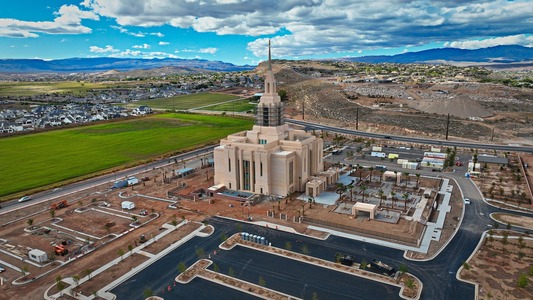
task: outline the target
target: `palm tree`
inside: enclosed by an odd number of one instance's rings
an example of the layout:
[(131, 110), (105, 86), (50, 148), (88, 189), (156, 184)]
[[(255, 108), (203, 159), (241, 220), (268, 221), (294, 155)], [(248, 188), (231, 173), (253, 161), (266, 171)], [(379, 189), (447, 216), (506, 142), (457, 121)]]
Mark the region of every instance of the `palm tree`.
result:
[(383, 197), (384, 199), (384, 194), (385, 194), (383, 190), (381, 188), (378, 192), (379, 196), (379, 205), (381, 208)]
[(408, 193), (404, 193), (402, 196), (404, 200), (404, 212), (408, 211), (407, 210), (407, 201), (409, 197), (409, 194)]
[(344, 192), (346, 188), (346, 186), (342, 183), (338, 183), (337, 186), (337, 191), (336, 191), (339, 195), (339, 201), (341, 200), (342, 196), (342, 195)]
[(353, 201), (353, 187), (354, 189), (353, 180), (347, 187), (350, 191), (350, 201)]
[(370, 182), (372, 182), (372, 177), (374, 168), (372, 167), (369, 168), (370, 174)]
[(384, 170), (380, 170), (380, 184), (382, 182), (382, 178), (385, 171)]
[(396, 192), (392, 191), (391, 192), (391, 207), (393, 210), (394, 206), (394, 203)]
[(406, 178), (406, 182), (405, 185), (407, 188), (407, 186), (409, 182), (409, 172), (403, 172), (403, 174)]
[(418, 173), (415, 174), (415, 175), (417, 179), (416, 186), (417, 189), (419, 186), (419, 180), (421, 175)]
[(398, 184), (397, 183), (397, 175), (398, 171), (394, 171), (395, 176), (395, 180), (394, 185)]
[(368, 188), (364, 185), (361, 185), (360, 188), (362, 191), (362, 200), (364, 203), (365, 196), (365, 192), (367, 189)]

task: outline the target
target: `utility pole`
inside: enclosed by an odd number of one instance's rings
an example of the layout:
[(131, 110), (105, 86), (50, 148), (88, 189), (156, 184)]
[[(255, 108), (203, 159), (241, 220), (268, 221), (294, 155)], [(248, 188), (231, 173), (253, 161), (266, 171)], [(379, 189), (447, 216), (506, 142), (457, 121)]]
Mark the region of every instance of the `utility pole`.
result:
[(304, 96), (304, 99), (302, 101), (302, 120), (305, 120), (305, 97), (307, 96)]
[(447, 118), (446, 133), (446, 138), (444, 139), (448, 140), (449, 127), (450, 123), (450, 115), (448, 112)]
[(359, 110), (357, 106), (356, 111), (356, 130), (360, 130), (358, 128), (358, 112)]
[(494, 135), (494, 128), (492, 128), (491, 139), (491, 141), (493, 141)]

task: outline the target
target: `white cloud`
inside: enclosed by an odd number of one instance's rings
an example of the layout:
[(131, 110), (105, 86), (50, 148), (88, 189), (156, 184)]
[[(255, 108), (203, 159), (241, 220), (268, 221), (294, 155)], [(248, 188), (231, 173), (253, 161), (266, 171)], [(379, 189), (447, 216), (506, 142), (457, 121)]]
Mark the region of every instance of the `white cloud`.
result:
[(165, 35), (159, 32), (155, 32), (157, 33), (149, 33), (149, 35), (156, 36), (160, 38), (164, 37)]
[(121, 50), (114, 49), (114, 47), (110, 45), (107, 45), (103, 48), (96, 46), (91, 46), (89, 47), (89, 51), (95, 53), (113, 53), (118, 52)]
[(140, 45), (136, 45), (132, 46), (132, 48), (139, 49), (150, 49), (151, 47), (150, 45), (145, 43), (145, 44)]
[[(506, 37), (530, 33), (533, 11), (531, 0), (473, 0), (467, 1), (451, 0), (433, 1), (411, 0), (407, 1), (373, 0), (348, 1), (344, 0), (307, 0), (273, 1), (266, 6), (264, 1), (250, 0), (205, 0), (197, 1), (189, 0), (181, 1), (177, 6), (175, 0), (84, 0), (81, 4), (101, 16), (113, 19), (121, 26), (132, 26), (153, 27), (166, 25), (203, 32), (211, 32), (220, 35), (230, 34), (260, 37), (248, 44), (248, 50), (258, 57), (265, 58), (267, 41), (262, 37), (273, 34), (273, 51), (279, 57), (293, 57), (345, 52), (382, 48), (395, 48), (451, 41), (469, 41), (486, 37)], [(142, 32), (135, 33), (148, 35)]]
[(99, 20), (99, 16), (93, 12), (80, 10), (76, 5), (62, 5), (57, 12), (53, 12), (56, 17), (53, 21), (25, 21), (14, 19), (0, 18), (0, 36), (11, 37), (20, 37), (24, 38), (33, 37), (38, 37), (39, 33), (54, 34), (82, 34), (91, 33), (92, 29), (85, 26), (81, 25), (82, 20)]
[(168, 45), (171, 43), (167, 42), (161, 41), (160, 40), (159, 45), (164, 46), (164, 45)]
[(216, 53), (218, 50), (219, 49), (212, 47), (208, 47), (210, 48), (204, 48), (199, 50), (198, 52), (201, 53), (216, 54)]
[(476, 49), (496, 46), (501, 45), (521, 45), (529, 47), (533, 47), (533, 36), (526, 36), (524, 33), (519, 35), (508, 36), (502, 37), (492, 38), (476, 40), (456, 41), (450, 42), (446, 42), (443, 46), (448, 47), (466, 49)]
[(127, 49), (126, 51), (111, 54), (110, 57), (134, 57), (147, 59), (160, 58), (179, 58), (179, 57), (173, 54), (164, 52), (144, 52), (139, 50), (135, 50)]

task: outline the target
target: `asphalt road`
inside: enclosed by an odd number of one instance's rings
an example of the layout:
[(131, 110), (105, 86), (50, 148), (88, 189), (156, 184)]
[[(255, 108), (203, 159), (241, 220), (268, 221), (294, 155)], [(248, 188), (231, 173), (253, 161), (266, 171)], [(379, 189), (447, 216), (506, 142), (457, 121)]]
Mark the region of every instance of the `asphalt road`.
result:
[(533, 147), (527, 146), (502, 145), (454, 141), (448, 140), (441, 140), (421, 138), (398, 136), (360, 131), (324, 125), (292, 119), (284, 119), (288, 123), (304, 126), (308, 130), (322, 130), (365, 137), (381, 139), (387, 139), (411, 143), (418, 143), (434, 145), (454, 147), (454, 146), (467, 148), (480, 149), (484, 149), (519, 152), (526, 152), (533, 153)]
[(2, 210), (0, 210), (0, 214), (9, 210), (16, 209), (29, 205), (33, 205), (37, 203), (46, 201), (62, 197), (97, 186), (108, 183), (110, 188), (113, 182), (118, 179), (136, 175), (136, 174), (144, 172), (148, 170), (160, 168), (169, 165), (175, 164), (175, 161), (190, 159), (196, 156), (210, 153), (215, 146), (208, 146), (196, 150), (156, 161), (146, 164), (120, 171), (82, 181), (64, 186), (60, 188), (47, 191), (32, 195), (32, 200), (26, 202), (20, 203), (15, 200), (2, 203)]

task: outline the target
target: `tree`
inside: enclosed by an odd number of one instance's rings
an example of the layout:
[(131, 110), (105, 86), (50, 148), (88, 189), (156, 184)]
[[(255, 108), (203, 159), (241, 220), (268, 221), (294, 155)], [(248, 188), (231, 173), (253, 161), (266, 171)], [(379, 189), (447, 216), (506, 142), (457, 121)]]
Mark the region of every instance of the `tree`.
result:
[(33, 224), (34, 222), (34, 221), (31, 217), (30, 219), (27, 220), (27, 223), (30, 228)]
[(259, 276), (258, 285), (263, 287), (267, 284), (266, 283), (265, 279), (261, 276)]
[(73, 275), (72, 278), (75, 284), (75, 286), (78, 286), (79, 285), (80, 277), (79, 275)]
[(361, 185), (360, 188), (362, 192), (362, 199), (363, 203), (365, 199), (365, 192), (367, 189), (368, 188), (364, 185)]
[(130, 243), (130, 245), (128, 245), (128, 250), (130, 253), (130, 257), (132, 257), (133, 259), (132, 253), (133, 247)]
[(138, 217), (136, 216), (132, 216), (132, 220), (133, 224), (136, 224), (138, 221)]
[(339, 201), (341, 200), (342, 196), (342, 195), (344, 192), (346, 188), (344, 184), (342, 183), (338, 183), (337, 186), (337, 191), (336, 191), (339, 195)]
[(232, 267), (229, 267), (228, 272), (228, 276), (233, 277), (235, 277), (235, 273)]
[(360, 269), (365, 270), (367, 268), (368, 264), (369, 263), (365, 260), (367, 259), (362, 258), (364, 259), (362, 260), (360, 265)]
[(123, 257), (124, 253), (125, 253), (123, 249), (120, 249), (117, 251), (118, 253), (121, 258), (122, 261)]
[(185, 272), (185, 271), (187, 268), (184, 262), (180, 262), (178, 265), (178, 273), (180, 274), (184, 272)]
[(108, 236), (111, 232), (112, 223), (111, 225), (111, 223), (106, 223), (104, 226), (104, 228), (107, 232)]
[(383, 197), (384, 199), (384, 194), (385, 194), (383, 190), (384, 189), (380, 189), (378, 192), (379, 196), (379, 205), (381, 208)]
[(405, 185), (407, 188), (407, 186), (409, 182), (409, 177), (410, 173), (408, 172), (403, 172), (404, 177), (405, 175), (406, 181)]
[(201, 259), (205, 257), (205, 253), (204, 249), (200, 247), (201, 248), (196, 248), (195, 252), (196, 252), (198, 259)]
[(312, 296), (312, 300), (318, 300), (319, 299), (318, 296), (317, 292), (313, 292)]
[(214, 263), (213, 264), (213, 271), (218, 273), (220, 269), (219, 268), (218, 264)]
[(55, 217), (55, 210), (53, 209), (50, 210), (50, 215), (53, 220)]
[(396, 192), (392, 191), (391, 192), (391, 208), (394, 208), (394, 204)]
[(25, 276), (28, 274), (29, 270), (27, 265), (23, 265), (20, 269), (20, 270), (24, 277)]
[(285, 244), (285, 249), (289, 251), (291, 251), (292, 247), (292, 243), (289, 241), (288, 240)]
[(407, 211), (407, 200), (409, 199), (409, 195), (408, 193), (404, 193), (402, 196), (404, 200), (404, 211)]
[(307, 255), (311, 254), (310, 253), (309, 249), (308, 249), (307, 245), (302, 245), (300, 249), (302, 252), (302, 254)]
[(405, 285), (410, 289), (412, 289), (414, 286), (414, 280), (412, 278), (408, 278), (407, 280), (406, 278)]
[(153, 296), (153, 290), (150, 288), (146, 288), (143, 293), (145, 298), (149, 298), (149, 297)]
[(419, 173), (415, 174), (416, 178), (417, 178), (416, 187), (417, 188), (419, 188), (419, 182), (421, 174), (417, 174)]
[(374, 168), (372, 167), (369, 168), (370, 174), (370, 182), (372, 182), (372, 177)]
[(59, 291), (61, 291), (65, 288), (65, 284), (63, 283), (61, 275), (59, 275), (55, 278), (56, 284), (56, 286)]
[(350, 190), (350, 201), (353, 201), (353, 190), (354, 186), (353, 181), (346, 187)]

